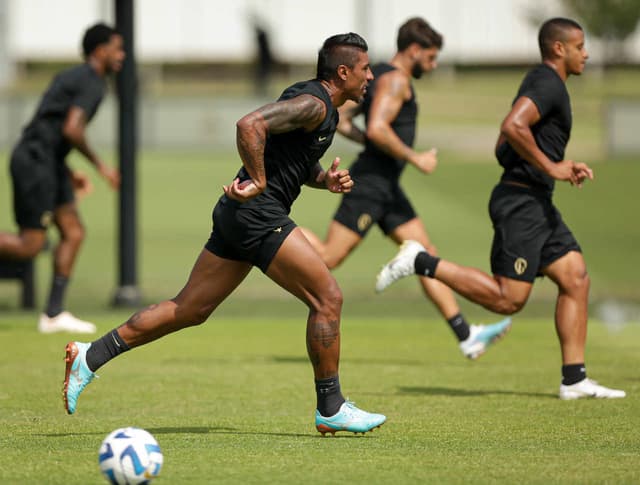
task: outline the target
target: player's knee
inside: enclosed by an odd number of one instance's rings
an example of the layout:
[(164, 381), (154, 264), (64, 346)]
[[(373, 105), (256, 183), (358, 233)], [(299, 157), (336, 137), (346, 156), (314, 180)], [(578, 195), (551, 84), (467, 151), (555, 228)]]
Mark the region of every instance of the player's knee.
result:
[(573, 294), (580, 293), (584, 293), (589, 291), (590, 283), (590, 278), (588, 274), (585, 269), (584, 271), (578, 271), (569, 275), (562, 283), (562, 290), (568, 293)]
[(343, 294), (336, 281), (334, 279), (331, 284), (327, 285), (324, 289), (320, 298), (321, 310), (326, 313), (334, 315), (339, 315), (341, 311), (343, 302)]
[(189, 326), (193, 326), (200, 325), (206, 321), (211, 314), (214, 309), (209, 306), (204, 307), (198, 307), (190, 308), (185, 314), (184, 323)]
[(65, 241), (72, 244), (77, 246), (81, 245), (84, 240), (86, 236), (86, 232), (84, 226), (80, 224), (64, 229), (62, 236)]
[(527, 300), (512, 299), (506, 298), (502, 298), (497, 300), (494, 307), (491, 309), (496, 312), (503, 315), (511, 315), (519, 312), (524, 306)]

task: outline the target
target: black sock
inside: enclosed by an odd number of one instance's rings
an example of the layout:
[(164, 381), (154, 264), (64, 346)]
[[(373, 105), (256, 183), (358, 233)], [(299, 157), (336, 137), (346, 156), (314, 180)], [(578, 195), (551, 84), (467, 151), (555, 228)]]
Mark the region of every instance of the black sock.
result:
[(45, 312), (50, 318), (54, 317), (61, 313), (63, 308), (63, 302), (67, 285), (69, 280), (69, 278), (63, 275), (55, 274), (53, 278), (47, 306)]
[(315, 384), (317, 397), (317, 408), (321, 415), (327, 417), (335, 415), (341, 406), (345, 401), (340, 388), (339, 378), (336, 374), (336, 376), (324, 379), (315, 380)]
[(586, 371), (584, 363), (575, 364), (565, 365), (562, 366), (562, 385), (571, 385), (581, 381), (586, 378)]
[(459, 313), (447, 320), (448, 323), (451, 328), (460, 342), (465, 340), (469, 337), (470, 333), (469, 326), (464, 317), (461, 313)]
[(86, 354), (86, 359), (87, 365), (92, 372), (94, 372), (103, 365), (110, 360), (122, 353), (129, 350), (129, 346), (124, 342), (115, 329), (92, 343)]
[(414, 262), (414, 266), (416, 274), (423, 276), (428, 276), (433, 278), (435, 273), (436, 268), (440, 260), (440, 258), (433, 256), (428, 253), (423, 251), (423, 252), (418, 253)]

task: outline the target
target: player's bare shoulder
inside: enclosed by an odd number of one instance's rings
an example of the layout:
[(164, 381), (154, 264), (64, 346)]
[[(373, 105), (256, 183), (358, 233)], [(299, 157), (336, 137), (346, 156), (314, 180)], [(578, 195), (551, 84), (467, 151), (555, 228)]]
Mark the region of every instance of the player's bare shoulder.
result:
[(380, 75), (377, 81), (377, 92), (381, 94), (407, 100), (411, 98), (411, 86), (410, 75), (399, 69), (393, 69)]
[(292, 130), (298, 128), (303, 128), (309, 131), (314, 129), (325, 119), (327, 110), (325, 103), (320, 99), (310, 94), (302, 94), (298, 96), (266, 105), (259, 110), (262, 116), (269, 126), (269, 131), (275, 133)]

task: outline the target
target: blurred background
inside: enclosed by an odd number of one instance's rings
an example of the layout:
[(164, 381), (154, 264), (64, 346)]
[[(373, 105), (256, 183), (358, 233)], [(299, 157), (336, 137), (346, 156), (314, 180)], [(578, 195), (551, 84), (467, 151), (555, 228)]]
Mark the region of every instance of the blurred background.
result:
[[(582, 190), (559, 186), (555, 200), (582, 244), (593, 283), (593, 314), (616, 325), (640, 320), (638, 278), (640, 234), (638, 227), (639, 199), (635, 185), (640, 176), (640, 69), (640, 0), (395, 0), (325, 0), (321, 3), (296, 0), (133, 0), (139, 101), (137, 200), (141, 289), (146, 302), (173, 296), (184, 283), (194, 259), (209, 235), (211, 208), (240, 165), (235, 149), (235, 120), (275, 98), (291, 82), (314, 77), (317, 51), (326, 36), (349, 31), (358, 32), (368, 40), (372, 62), (387, 60), (393, 55), (398, 27), (411, 16), (422, 16), (445, 36), (438, 70), (415, 83), (420, 109), (417, 148), (438, 147), (440, 166), (429, 178), (408, 167), (403, 182), (442, 256), (487, 270), (492, 232), (485, 205), (500, 172), (492, 153), (499, 126), (527, 69), (539, 61), (536, 33), (542, 21), (553, 16), (571, 16), (585, 26), (590, 61), (583, 76), (568, 81), (574, 112), (574, 128), (566, 156), (592, 164), (597, 180)], [(80, 62), (80, 39), (86, 27), (97, 21), (115, 22), (114, 0), (0, 0), (0, 153), (5, 167), (0, 172), (0, 229), (14, 230), (7, 156), (53, 75), (60, 69)], [(75, 312), (107, 311), (117, 279), (117, 198), (92, 174), (97, 191), (80, 204), (89, 233), (69, 293), (69, 308)], [(372, 287), (378, 269), (396, 250), (375, 231), (335, 275), (345, 291), (345, 311), (384, 316), (385, 311), (435, 315), (413, 281), (401, 281), (399, 290), (375, 297)], [(220, 311), (243, 314), (250, 298), (254, 312), (301, 310), (287, 295), (256, 271)], [(90, 140), (106, 159), (117, 165), (117, 98), (114, 84), (89, 129)], [(291, 213), (296, 221), (323, 234), (339, 199), (320, 192), (306, 189)], [(550, 317), (555, 288), (544, 281), (537, 286), (527, 312)], [(18, 291), (14, 282), (0, 280), (0, 311), (17, 311)], [(338, 155), (349, 165), (359, 147), (338, 137), (323, 163)], [(41, 303), (50, 277), (50, 257), (45, 252), (37, 261), (38, 295)], [(79, 156), (71, 155), (70, 164), (90, 174), (91, 170)], [(464, 309), (480, 319), (494, 318), (466, 302)]]

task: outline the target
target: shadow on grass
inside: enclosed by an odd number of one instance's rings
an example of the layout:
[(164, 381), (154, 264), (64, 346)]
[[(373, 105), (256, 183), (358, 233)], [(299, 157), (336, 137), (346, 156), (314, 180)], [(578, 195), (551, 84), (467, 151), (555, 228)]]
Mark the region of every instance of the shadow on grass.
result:
[[(357, 364), (376, 365), (385, 365), (410, 366), (423, 365), (423, 362), (415, 360), (380, 359), (371, 359), (345, 358), (341, 357), (340, 361), (344, 363), (345, 362)], [(272, 356), (271, 359), (276, 363), (298, 363), (308, 365), (310, 361), (306, 355), (304, 356)]]
[(399, 394), (419, 394), (433, 396), (466, 397), (496, 395), (507, 395), (533, 397), (550, 398), (557, 399), (557, 394), (547, 393), (542, 393), (526, 392), (506, 390), (479, 390), (461, 389), (441, 387), (409, 386), (411, 387), (398, 387)]
[[(333, 436), (323, 436), (319, 433), (317, 434), (311, 433), (307, 434), (295, 433), (269, 432), (264, 432), (244, 431), (236, 428), (228, 427), (159, 427), (155, 428), (144, 428), (153, 435), (174, 434), (199, 434), (240, 435), (279, 437), (288, 437), (314, 439), (327, 438), (325, 439), (352, 438), (350, 439), (365, 437), (359, 434), (337, 434)], [(77, 432), (55, 433), (34, 433), (33, 436), (40, 436), (50, 438), (57, 438), (79, 436), (105, 436), (112, 431), (104, 431), (94, 432)]]

